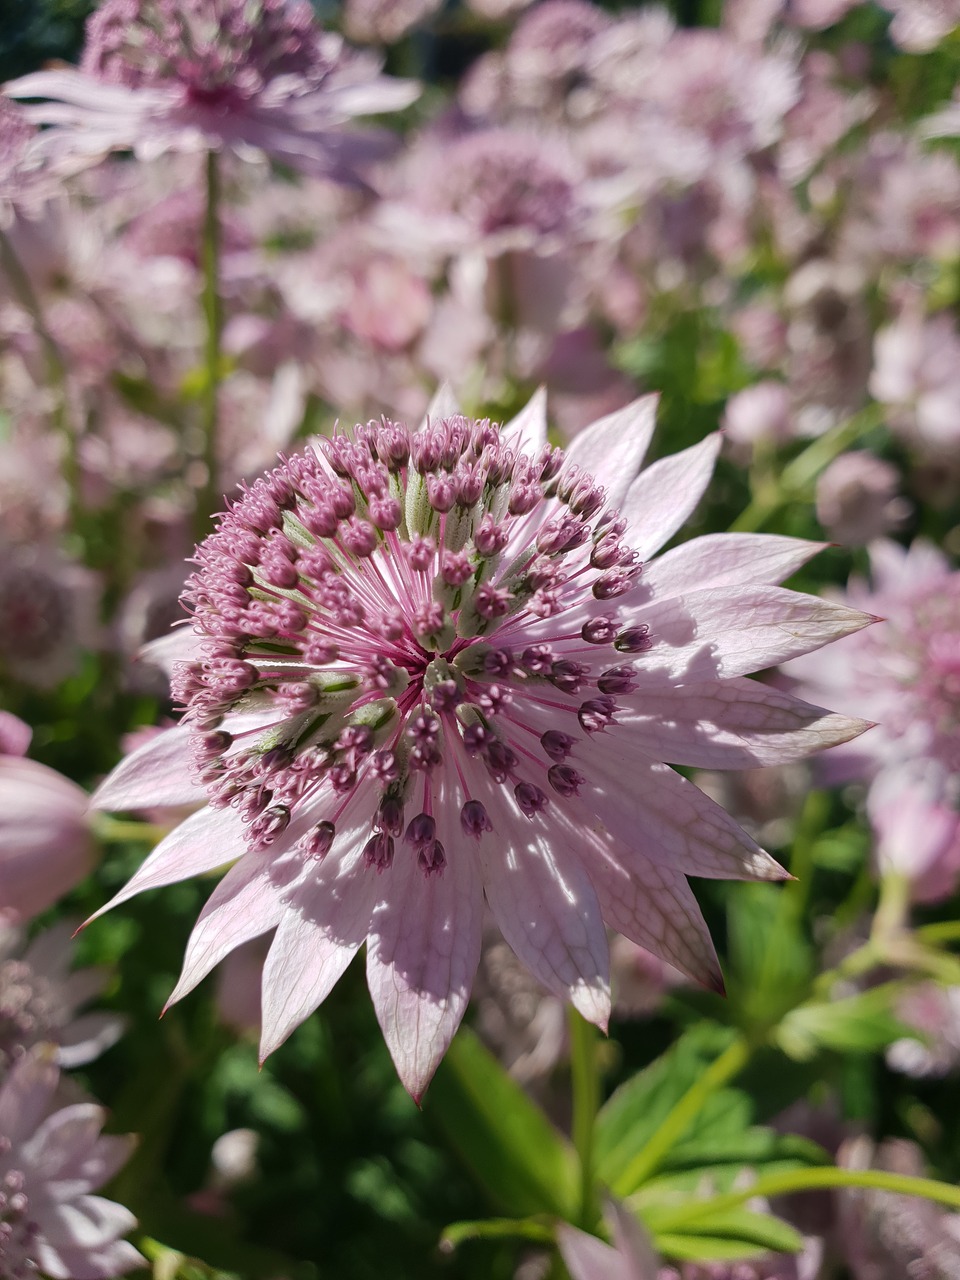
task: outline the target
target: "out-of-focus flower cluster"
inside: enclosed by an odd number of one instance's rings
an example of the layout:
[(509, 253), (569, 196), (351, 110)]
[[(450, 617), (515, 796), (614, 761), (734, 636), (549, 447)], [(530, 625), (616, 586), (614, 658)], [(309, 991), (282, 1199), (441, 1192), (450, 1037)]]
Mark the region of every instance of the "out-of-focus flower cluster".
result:
[[(796, 976), (757, 960), (731, 906), (723, 960), (732, 973), (730, 1021), (807, 1064), (813, 1051), (883, 1054), (896, 1090), (929, 1088), (960, 1070), (960, 970), (946, 951), (960, 873), (960, 108), (957, 0), (729, 0), (714, 25), (689, 24), (694, 6), (601, 6), (586, 0), (346, 0), (325, 29), (306, 0), (104, 0), (90, 16), (78, 64), (30, 68), (0, 89), (0, 684), (13, 713), (0, 709), (0, 1276), (111, 1277), (143, 1265), (130, 1211), (98, 1193), (124, 1166), (133, 1140), (103, 1134), (103, 1097), (133, 1127), (108, 1064), (126, 1027), (134, 1038), (155, 989), (139, 973), (117, 993), (116, 964), (139, 943), (137, 919), (95, 966), (74, 966), (73, 915), (98, 909), (133, 871), (128, 844), (163, 843), (135, 888), (210, 872), (244, 850), (209, 836), (187, 765), (226, 803), (241, 789), (257, 834), (201, 917), (177, 998), (222, 959), (215, 1015), (165, 1043), (174, 1080), (208, 1079), (223, 1137), (192, 1176), (185, 1155), (171, 1180), (199, 1218), (226, 1222), (271, 1150), (248, 1115), (233, 1115), (241, 1070), (223, 1046), (263, 1024), (270, 1049), (313, 1011), (365, 939), (377, 1011), (404, 1080), (419, 1099), (473, 994), (470, 1022), (500, 1063), (562, 1126), (569, 1122), (570, 1033), (561, 994), (602, 1022), (612, 1004), (611, 1074), (650, 1062), (637, 1042), (720, 1007), (687, 982), (723, 987), (699, 905), (682, 872), (718, 874), (701, 849), (734, 840), (724, 873), (775, 876), (753, 837), (799, 875)], [(783, 1209), (800, 1234), (796, 1252), (713, 1261), (647, 1235), (619, 1197), (561, 1227), (555, 1241), (573, 1280), (895, 1280), (959, 1275), (956, 1216), (867, 1189), (839, 1192), (821, 1218)], [(299, 737), (311, 690), (284, 668), (317, 628), (303, 601), (330, 627), (363, 632), (361, 714), (377, 679), (421, 681), (434, 715), (415, 721), (424, 810), (407, 825), (386, 750), (376, 804), (356, 783), (369, 725), (332, 719), (342, 736), (309, 742), (310, 762), (369, 809), (355, 867), (385, 871), (404, 837), (434, 900), (418, 951), (422, 897), (386, 912), (367, 888), (349, 898), (321, 821), (304, 834)], [(478, 848), (494, 828), (473, 788), (510, 785), (525, 819), (570, 809), (591, 832), (573, 847), (572, 868), (621, 843), (679, 841), (638, 907), (613, 872), (587, 928), (590, 973), (519, 924), (508, 946), (480, 917), (484, 901), (509, 933), (516, 833), (503, 808), (503, 868), (465, 881), (446, 908), (443, 802)], [(595, 570), (658, 591), (656, 543), (624, 551), (592, 504), (589, 476), (667, 541), (692, 516), (701, 558), (678, 561), (677, 618), (631, 632), (625, 665), (596, 672), (564, 655), (484, 645), (482, 669), (461, 656), (530, 589), (530, 644), (545, 638), (565, 584)], [(913, 1095), (882, 1113), (873, 1084), (875, 1148), (848, 1116), (829, 1146), (844, 1168), (917, 1175), (943, 1155), (950, 1123)], [(663, 700), (643, 713), (630, 664), (648, 651), (733, 667), (751, 714), (724, 701), (697, 718)], [(731, 594), (721, 644), (710, 629), (715, 594), (743, 586), (746, 559), (762, 585), (797, 569), (815, 602), (780, 645), (759, 646)], [(188, 599), (235, 647), (175, 681), (196, 721), (213, 684), (230, 689), (202, 747), (172, 726), (168, 676), (191, 652), (180, 598), (196, 564)], [(615, 759), (606, 731), (627, 705), (644, 752), (679, 734), (700, 790), (666, 770), (695, 810), (639, 801), (639, 755)], [(317, 591), (302, 592), (300, 520), (316, 498), (274, 477), (278, 525), (253, 481), (280, 456), (297, 484), (320, 457), (349, 507), (312, 537)], [(456, 705), (489, 720), (542, 677), (544, 724), (512, 720), (508, 745), (467, 725), (430, 791), (438, 723)], [(408, 539), (418, 484), (431, 521), (470, 508), (469, 445), (515, 486), (508, 511), (478, 488), (469, 536)], [(269, 937), (292, 893), (311, 903), (319, 887), (341, 911), (318, 970), (294, 920), (271, 953)], [(397, 617), (346, 612), (391, 596), (366, 586), (367, 556), (395, 532), (411, 563)], [(819, 991), (832, 1002), (890, 1000), (866, 1040), (811, 1031), (801, 1015)], [(421, 472), (388, 450), (432, 409), (463, 456)], [(552, 851), (541, 874), (567, 942), (590, 913)], [(627, 497), (653, 428), (633, 402), (650, 390), (663, 396), (653, 455), (685, 458)], [(621, 644), (606, 610), (606, 579), (560, 644)], [(470, 581), (512, 519), (511, 563), (470, 614)], [(346, 603), (325, 578), (343, 520), (358, 570)], [(541, 481), (578, 519), (542, 531), (524, 496)], [(392, 1205), (384, 1167), (342, 1172), (357, 1202)], [(878, 621), (753, 683), (741, 678), (835, 635), (857, 611)], [(252, 779), (234, 741), (270, 725), (269, 769)], [(735, 583), (725, 580), (718, 534), (729, 527), (752, 540)], [(576, 807), (594, 765), (628, 800)], [(89, 792), (123, 755), (108, 799), (135, 821), (93, 812)], [(577, 715), (589, 748), (577, 771), (554, 713)], [(237, 608), (268, 620), (252, 676)], [(436, 660), (390, 667), (404, 625)], [(786, 546), (821, 529), (833, 545), (812, 568)], [(197, 905), (186, 890), (170, 909), (178, 956)], [(366, 424), (346, 443), (298, 452), (337, 421)], [(522, 775), (533, 730), (546, 752), (543, 789)], [(580, 470), (551, 490), (550, 449), (560, 444)], [(689, 449), (720, 425), (723, 443), (716, 486), (694, 516), (721, 440)], [(727, 823), (715, 799), (739, 822), (685, 844), (687, 823)], [(281, 855), (314, 840), (291, 889)], [(191, 566), (226, 498), (233, 515)], [(761, 1008), (764, 981), (797, 1007)], [(794, 758), (823, 743), (831, 748), (811, 767)], [(726, 900), (705, 896), (714, 934)], [(597, 675), (601, 697), (570, 702)], [(690, 1193), (715, 1192), (713, 1166)], [(282, 618), (276, 597), (301, 592)]]

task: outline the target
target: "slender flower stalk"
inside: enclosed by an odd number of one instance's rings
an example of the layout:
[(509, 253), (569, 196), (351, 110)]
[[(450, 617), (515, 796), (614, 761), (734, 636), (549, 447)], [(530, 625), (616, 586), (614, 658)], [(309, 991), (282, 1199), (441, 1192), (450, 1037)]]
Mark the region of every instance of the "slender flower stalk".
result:
[(161, 842), (114, 904), (142, 890), (235, 862), (199, 918), (173, 999), (180, 999), (233, 947), (275, 929), (264, 969), (262, 1055), (269, 1053), (322, 1001), (365, 940), (370, 993), (399, 1073), (414, 1097), (420, 1097), (463, 1015), (478, 962), (484, 899), (510, 945), (544, 985), (602, 1028), (609, 1012), (607, 924), (714, 989), (723, 987), (716, 957), (686, 875), (780, 879), (784, 871), (716, 805), (664, 762), (732, 768), (790, 759), (860, 732), (863, 727), (742, 677), (870, 622), (869, 616), (772, 586), (818, 548), (791, 538), (717, 535), (652, 558), (692, 512), (713, 472), (718, 436), (640, 470), (655, 422), (652, 396), (595, 423), (565, 452), (548, 445), (542, 394), (506, 427), (462, 417), (440, 402), (419, 432), (387, 420), (360, 425), (288, 458), (241, 493), (200, 548), (185, 598), (193, 617), (172, 682), (184, 719), (124, 760), (100, 789), (94, 803), (111, 810), (209, 802)]
[(568, 1023), (571, 1045), (571, 1059), (573, 1115), (572, 1127), (574, 1144), (580, 1160), (580, 1224), (586, 1227), (593, 1225), (598, 1213), (593, 1163), (594, 1126), (600, 1103), (600, 1084), (597, 1056), (597, 1030), (572, 1007), (568, 1011)]
[(221, 377), (223, 312), (219, 280), (220, 236), (219, 211), (221, 181), (217, 153), (208, 151), (205, 163), (206, 199), (202, 247), (202, 259), (204, 279), (203, 307), (206, 326), (205, 369), (203, 404), (203, 484), (198, 494), (195, 517), (196, 537), (201, 541), (209, 531), (209, 520), (216, 507), (221, 489), (219, 481), (219, 400)]

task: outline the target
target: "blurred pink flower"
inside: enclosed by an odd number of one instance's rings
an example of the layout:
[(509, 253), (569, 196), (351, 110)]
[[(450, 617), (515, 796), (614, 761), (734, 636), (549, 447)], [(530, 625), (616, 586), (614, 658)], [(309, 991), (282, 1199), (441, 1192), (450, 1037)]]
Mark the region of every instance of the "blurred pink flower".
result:
[(557, 1230), (557, 1242), (561, 1256), (573, 1280), (658, 1280), (662, 1273), (646, 1233), (637, 1219), (622, 1202), (610, 1199), (604, 1212), (614, 1241), (611, 1245), (566, 1223), (561, 1223)]
[(349, 38), (359, 42), (389, 44), (398, 40), (442, 8), (444, 0), (345, 0), (343, 16), (344, 29)]
[(115, 150), (131, 150), (146, 160), (170, 151), (254, 149), (316, 176), (351, 180), (356, 164), (380, 152), (382, 142), (374, 135), (350, 134), (341, 127), (351, 117), (389, 112), (407, 107), (419, 94), (418, 85), (381, 76), (375, 62), (346, 50), (340, 38), (319, 28), (310, 5), (298, 0), (106, 0), (89, 18), (81, 67), (34, 72), (4, 86), (10, 97), (48, 100), (24, 109), (30, 121), (50, 126), (41, 140), (47, 160), (68, 172)]
[(725, 433), (733, 445), (752, 448), (761, 443), (780, 445), (791, 439), (795, 433), (789, 388), (781, 382), (765, 380), (738, 392), (730, 398), (724, 414), (723, 423)]
[(49, 907), (81, 881), (93, 867), (96, 851), (86, 818), (88, 796), (80, 787), (53, 770), (33, 760), (7, 755), (0, 757), (0, 919), (10, 922), (27, 921)]
[(40, 688), (50, 688), (75, 671), (81, 648), (94, 646), (99, 640), (96, 612), (99, 596), (98, 582), (94, 574), (83, 566), (66, 561), (54, 553), (41, 547), (13, 547), (0, 542), (0, 676)]
[[(910, 885), (911, 899), (916, 902), (939, 902), (951, 897), (960, 876), (960, 777), (948, 773), (938, 762), (928, 760), (904, 761), (886, 767), (873, 781), (869, 793), (867, 809), (876, 837), (876, 862), (881, 876), (893, 875), (904, 878)], [(960, 667), (960, 650), (958, 646), (957, 659)]]
[(821, 473), (816, 486), (816, 509), (818, 519), (833, 540), (849, 546), (863, 546), (881, 536), (889, 533), (902, 524), (910, 512), (910, 504), (899, 495), (900, 475), (893, 465), (866, 451), (856, 451), (840, 455)]
[(960, 446), (960, 336), (951, 317), (943, 312), (926, 320), (915, 307), (907, 307), (897, 321), (877, 332), (874, 349), (874, 368), (870, 378), (870, 392), (879, 402), (890, 408), (890, 425), (909, 442), (927, 454), (949, 456)]
[(945, 987), (933, 982), (924, 982), (911, 987), (897, 1002), (896, 1013), (898, 1019), (916, 1034), (894, 1041), (886, 1051), (886, 1062), (891, 1069), (916, 1078), (945, 1076), (960, 1067), (960, 986)]
[(22, 757), (26, 755), (32, 736), (32, 728), (10, 712), (0, 710), (0, 756)]
[(931, 51), (952, 31), (960, 25), (960, 0), (879, 0), (880, 6), (894, 14), (889, 30), (890, 38), (898, 47), (912, 53), (921, 53)]
[(73, 953), (72, 936), (77, 922), (60, 921), (25, 944), (19, 931), (0, 924), (0, 1072), (25, 1052), (42, 1041), (55, 1045), (60, 1066), (70, 1068), (91, 1062), (119, 1039), (124, 1027), (123, 1018), (104, 1012), (80, 1012), (81, 1008), (105, 989), (111, 977), (108, 969), (88, 968), (71, 971)]
[(93, 1102), (78, 1102), (58, 1108), (55, 1098), (59, 1074), (51, 1047), (41, 1046), (16, 1062), (0, 1088), (0, 1185), (3, 1189), (3, 1217), (0, 1223), (0, 1259), (4, 1276), (17, 1277), (41, 1273), (53, 1280), (106, 1280), (147, 1264), (136, 1249), (121, 1238), (137, 1224), (132, 1214), (119, 1204), (91, 1194), (111, 1179), (131, 1155), (133, 1138), (100, 1135), (107, 1113)]
[(868, 624), (867, 615), (774, 586), (818, 549), (792, 538), (721, 534), (703, 538), (651, 559), (692, 513), (710, 481), (720, 436), (640, 470), (654, 427), (655, 399), (641, 399), (578, 434), (565, 454), (546, 443), (545, 398), (541, 393), (505, 428), (460, 417), (441, 399), (421, 432), (387, 421), (359, 426), (285, 460), (241, 495), (197, 553), (199, 568), (188, 588), (194, 629), (176, 642), (194, 649), (173, 680), (186, 720), (123, 761), (94, 797), (98, 808), (190, 803), (201, 780), (211, 803), (167, 836), (112, 903), (236, 860), (199, 918), (173, 999), (183, 997), (233, 947), (277, 928), (264, 968), (261, 1054), (268, 1054), (320, 1004), (366, 939), (368, 985), (401, 1079), (416, 1098), (422, 1094), (463, 1015), (478, 962), (484, 897), (508, 943), (546, 988), (604, 1026), (610, 1009), (606, 923), (711, 987), (722, 983), (713, 949), (686, 875), (778, 880), (782, 869), (696, 788), (662, 762), (727, 769), (790, 760), (859, 733), (863, 723), (831, 715), (743, 677)]
[(25, 111), (0, 95), (0, 232), (6, 228), (15, 212), (29, 212), (36, 203), (51, 191), (49, 180), (45, 176), (36, 156), (37, 130), (27, 117)]

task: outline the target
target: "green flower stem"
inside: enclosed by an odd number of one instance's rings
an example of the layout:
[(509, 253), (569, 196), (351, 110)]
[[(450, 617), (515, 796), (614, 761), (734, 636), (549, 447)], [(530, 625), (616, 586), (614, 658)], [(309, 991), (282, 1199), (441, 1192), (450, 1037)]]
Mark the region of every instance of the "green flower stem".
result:
[(441, 1251), (450, 1252), (466, 1240), (493, 1239), (522, 1239), (540, 1243), (552, 1243), (554, 1236), (552, 1228), (546, 1221), (535, 1218), (491, 1218), (479, 1220), (458, 1222), (450, 1225), (443, 1231), (440, 1241)]
[(93, 820), (93, 828), (96, 838), (103, 843), (141, 842), (155, 845), (170, 829), (164, 826), (132, 820), (117, 819), (105, 814), (95, 813)]
[(925, 944), (936, 946), (960, 942), (960, 920), (949, 920), (947, 921), (937, 922), (921, 926), (916, 929), (916, 936)]
[(83, 509), (80, 479), (79, 438), (70, 421), (67, 367), (60, 348), (47, 327), (39, 299), (9, 237), (0, 228), (0, 265), (14, 293), (31, 318), (44, 351), (49, 381), (56, 394), (53, 422), (63, 441), (64, 451), (62, 466), (69, 492), (70, 524), (74, 530), (82, 529)]
[(595, 1223), (598, 1211), (594, 1181), (593, 1159), (594, 1151), (594, 1126), (600, 1102), (600, 1086), (597, 1052), (597, 1029), (570, 1006), (568, 1012), (568, 1025), (571, 1049), (571, 1064), (573, 1100), (572, 1138), (580, 1161), (580, 1212), (579, 1225), (589, 1228)]
[(677, 1102), (643, 1148), (628, 1166), (612, 1189), (619, 1196), (629, 1195), (650, 1178), (676, 1143), (686, 1132), (712, 1094), (724, 1086), (741, 1071), (749, 1059), (752, 1048), (746, 1037), (740, 1033)]
[(923, 1198), (956, 1209), (960, 1208), (960, 1188), (931, 1179), (913, 1177), (876, 1170), (857, 1171), (834, 1167), (814, 1167), (761, 1175), (746, 1188), (704, 1200), (688, 1202), (681, 1206), (657, 1215), (656, 1228), (658, 1233), (677, 1230), (736, 1208), (755, 1197), (770, 1198), (781, 1194), (837, 1188), (856, 1188), (886, 1191)]
[(782, 469), (778, 484), (765, 484), (729, 529), (734, 532), (752, 532), (762, 527), (770, 517), (782, 507), (807, 495), (810, 486), (827, 465), (859, 440), (882, 421), (882, 409), (876, 405), (869, 405), (849, 419), (837, 425), (816, 439)]
[(202, 541), (210, 531), (209, 521), (220, 501), (218, 456), (219, 430), (219, 394), (222, 372), (221, 344), (223, 324), (223, 312), (219, 279), (221, 236), (219, 213), (221, 185), (217, 154), (211, 150), (206, 157), (206, 206), (202, 238), (203, 294), (203, 311), (206, 324), (205, 375), (203, 390), (203, 448), (204, 480), (197, 497), (195, 516), (195, 533), (198, 541)]

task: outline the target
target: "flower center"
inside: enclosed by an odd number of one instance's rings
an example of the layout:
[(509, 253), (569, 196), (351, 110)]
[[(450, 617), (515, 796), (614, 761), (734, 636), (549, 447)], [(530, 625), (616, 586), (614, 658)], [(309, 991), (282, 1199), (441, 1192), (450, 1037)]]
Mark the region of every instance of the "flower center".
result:
[[(3, 1276), (15, 1280), (26, 1280), (37, 1273), (33, 1264), (32, 1249), (39, 1231), (38, 1225), (29, 1219), (29, 1202), (25, 1189), (25, 1180), (22, 1171), (7, 1168), (0, 1176), (0, 1262)], [(11, 1142), (0, 1134), (0, 1169), (11, 1149)]]
[[(472, 794), (468, 776), (477, 761), (495, 782), (512, 788), (514, 807), (528, 818), (544, 809), (548, 794), (574, 795), (583, 778), (565, 761), (576, 739), (612, 724), (619, 696), (634, 688), (633, 667), (623, 659), (650, 646), (645, 627), (623, 625), (610, 603), (630, 589), (641, 569), (636, 554), (621, 541), (625, 521), (604, 506), (604, 492), (558, 450), (546, 445), (534, 459), (510, 447), (491, 423), (453, 416), (414, 434), (394, 422), (371, 423), (320, 442), (318, 451), (293, 456), (242, 493), (197, 553), (198, 570), (186, 588), (203, 656), (175, 672), (175, 689), (193, 729), (197, 767), (214, 805), (234, 805), (243, 815), (252, 847), (266, 847), (297, 822), (301, 849), (321, 858), (331, 847), (339, 819), (359, 787), (373, 786), (376, 811), (366, 856), (379, 867), (389, 866), (397, 836), (414, 845), (426, 874), (442, 870), (445, 854), (435, 837), (434, 778), (448, 765), (459, 789), (463, 829), (475, 835), (491, 828), (484, 806)], [(554, 727), (562, 711), (572, 731)]]

